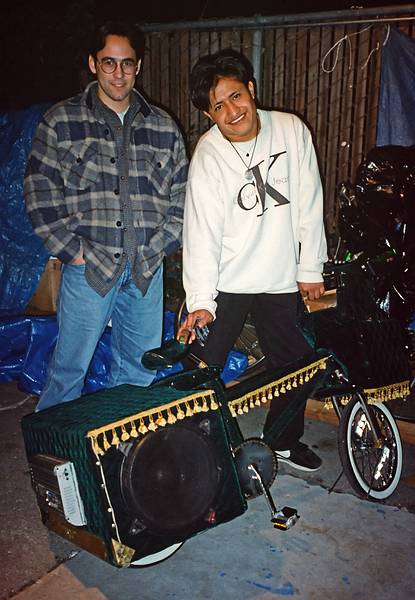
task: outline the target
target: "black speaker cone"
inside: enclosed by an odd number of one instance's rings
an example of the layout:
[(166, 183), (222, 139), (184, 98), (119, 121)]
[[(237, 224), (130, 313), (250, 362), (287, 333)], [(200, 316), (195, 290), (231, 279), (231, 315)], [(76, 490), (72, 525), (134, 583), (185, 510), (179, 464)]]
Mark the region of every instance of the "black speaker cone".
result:
[(184, 425), (174, 425), (148, 434), (132, 446), (122, 463), (120, 475), (122, 495), (129, 513), (143, 523), (148, 530), (161, 534), (171, 534), (188, 533), (202, 520), (207, 519), (219, 490), (222, 470), (213, 445), (207, 433), (199, 427), (188, 427)]

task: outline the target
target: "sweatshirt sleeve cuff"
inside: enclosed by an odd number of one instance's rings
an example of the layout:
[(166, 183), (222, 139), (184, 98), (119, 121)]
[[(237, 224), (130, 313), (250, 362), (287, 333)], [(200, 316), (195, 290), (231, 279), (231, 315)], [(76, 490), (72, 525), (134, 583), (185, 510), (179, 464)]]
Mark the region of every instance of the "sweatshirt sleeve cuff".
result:
[(318, 283), (323, 282), (323, 278), (322, 273), (323, 269), (323, 265), (321, 265), (321, 269), (314, 271), (305, 270), (297, 269), (297, 281), (304, 283)]
[(216, 312), (217, 304), (214, 300), (210, 299), (192, 298), (187, 297), (186, 302), (186, 306), (189, 313), (198, 310), (206, 310), (212, 314), (214, 321), (216, 318)]

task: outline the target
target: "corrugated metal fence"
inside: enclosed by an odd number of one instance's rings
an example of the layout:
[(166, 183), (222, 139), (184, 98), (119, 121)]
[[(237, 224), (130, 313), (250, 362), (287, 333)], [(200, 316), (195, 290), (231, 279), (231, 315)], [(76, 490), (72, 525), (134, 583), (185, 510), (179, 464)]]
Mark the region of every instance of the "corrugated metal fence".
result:
[(389, 27), (393, 26), (414, 37), (415, 4), (406, 6), (272, 17), (260, 17), (144, 26), (147, 38), (147, 53), (143, 65), (140, 84), (152, 100), (168, 108), (181, 123), (191, 152), (198, 138), (209, 126), (208, 120), (191, 105), (188, 92), (189, 74), (192, 66), (200, 56), (227, 47), (242, 51), (255, 65), (259, 98), (262, 106), (288, 110), (298, 113), (309, 125), (315, 137), (325, 189), (325, 210), (329, 244), (333, 248), (336, 242), (337, 202), (338, 183), (345, 180), (354, 181), (356, 168), (368, 150), (376, 144), (376, 130), (382, 48), (387, 42)]

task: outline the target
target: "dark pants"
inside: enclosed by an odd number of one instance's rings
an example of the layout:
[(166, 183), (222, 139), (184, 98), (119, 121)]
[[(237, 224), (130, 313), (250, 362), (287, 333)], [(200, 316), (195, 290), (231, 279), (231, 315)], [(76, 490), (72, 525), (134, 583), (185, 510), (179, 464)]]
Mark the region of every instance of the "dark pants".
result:
[[(266, 358), (268, 367), (278, 369), (303, 357), (312, 359), (314, 355), (313, 349), (304, 336), (298, 325), (299, 311), (303, 309), (303, 303), (299, 293), (273, 294), (235, 294), (220, 292), (216, 299), (217, 305), (216, 320), (209, 325), (210, 333), (203, 348), (196, 342), (192, 344), (191, 352), (209, 365), (224, 366), (226, 359), (243, 327), (248, 311), (255, 326), (260, 346)], [(292, 449), (304, 433), (304, 406), (284, 431), (278, 441), (278, 450)], [(289, 400), (281, 397), (272, 400), (264, 426), (264, 434), (279, 417)], [(190, 363), (184, 367), (192, 367)]]

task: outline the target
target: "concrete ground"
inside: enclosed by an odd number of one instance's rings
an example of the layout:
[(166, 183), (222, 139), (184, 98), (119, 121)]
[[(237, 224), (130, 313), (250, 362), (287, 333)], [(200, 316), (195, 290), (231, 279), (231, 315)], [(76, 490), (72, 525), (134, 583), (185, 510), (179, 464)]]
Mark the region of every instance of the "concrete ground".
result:
[[(343, 475), (332, 493), (328, 492), (341, 470), (337, 447), (337, 427), (329, 414), (309, 400), (304, 440), (318, 452), (324, 461), (321, 470), (309, 475), (280, 464), (278, 475), (271, 489), (275, 504), (279, 507), (286, 505), (295, 507), (300, 515), (298, 523), (286, 532), (275, 530), (270, 523), (270, 511), (263, 495), (248, 502), (248, 509), (242, 516), (188, 540), (176, 554), (161, 564), (143, 569), (118, 569), (81, 550), (47, 530), (41, 523), (34, 494), (31, 488), (20, 428), (20, 418), (34, 410), (36, 399), (20, 392), (12, 382), (0, 385), (0, 472), (2, 487), (0, 498), (0, 546), (1, 564), (0, 599), (31, 600), (121, 600), (266, 600), (287, 596), (305, 599), (413, 600), (415, 596), (415, 570), (411, 568), (415, 555), (415, 461), (413, 424), (399, 422), (404, 440), (404, 467), (399, 487), (385, 503), (376, 503), (357, 498)], [(266, 409), (259, 408), (239, 418), (241, 427), (247, 437), (258, 434)], [(400, 413), (415, 414), (412, 401), (396, 408)]]

